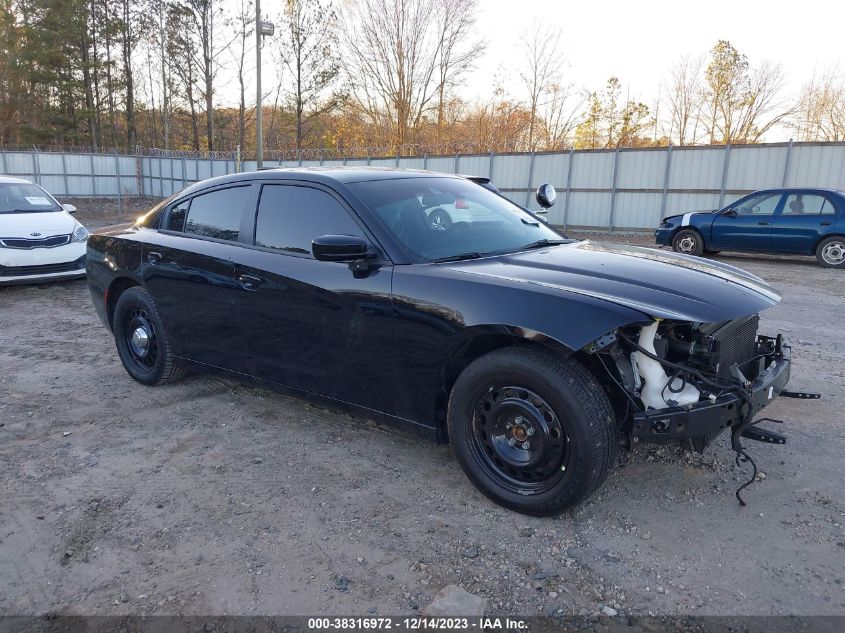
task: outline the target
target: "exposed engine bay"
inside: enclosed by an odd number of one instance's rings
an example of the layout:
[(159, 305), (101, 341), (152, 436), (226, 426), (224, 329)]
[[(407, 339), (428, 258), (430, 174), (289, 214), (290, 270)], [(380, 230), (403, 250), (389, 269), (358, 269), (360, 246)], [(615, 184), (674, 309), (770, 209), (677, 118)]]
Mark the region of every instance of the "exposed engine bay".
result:
[(731, 447), (737, 454), (737, 462), (746, 461), (756, 467), (743, 448), (741, 437), (776, 444), (785, 444), (786, 438), (781, 434), (755, 426), (754, 416), (778, 396), (812, 398), (818, 395), (792, 392), (785, 390), (790, 374), (790, 347), (780, 334), (771, 337), (758, 334), (759, 316), (754, 314), (720, 323), (683, 322), (659, 319), (622, 327), (590, 343), (583, 350), (602, 366), (609, 379), (621, 431), (630, 446), (639, 441), (666, 443), (677, 442), (684, 448), (700, 452), (724, 431), (731, 430)]
[(637, 345), (631, 345), (630, 360), (634, 390), (646, 409), (661, 409), (692, 404), (704, 399), (714, 399), (724, 392), (747, 386), (765, 368), (760, 361), (773, 352), (775, 342), (771, 339), (758, 340), (757, 333), (759, 316), (751, 316), (715, 324), (687, 323), (658, 320), (627, 333), (623, 329), (616, 334), (623, 343), (635, 340)]

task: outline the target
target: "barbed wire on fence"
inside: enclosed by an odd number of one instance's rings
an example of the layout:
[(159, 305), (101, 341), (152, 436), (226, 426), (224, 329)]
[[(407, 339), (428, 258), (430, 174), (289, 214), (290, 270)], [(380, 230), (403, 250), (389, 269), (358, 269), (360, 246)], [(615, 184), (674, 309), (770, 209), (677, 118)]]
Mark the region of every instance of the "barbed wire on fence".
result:
[[(514, 153), (525, 151), (518, 142), (506, 140), (491, 142), (458, 141), (433, 144), (373, 145), (375, 146), (358, 145), (322, 148), (269, 148), (264, 150), (264, 160), (272, 162), (331, 160), (347, 159), (352, 160), (383, 158), (468, 155), (481, 155), (493, 153)], [(126, 148), (115, 147), (72, 145), (37, 145), (0, 145), (0, 152), (55, 153), (75, 154), (130, 155), (142, 157), (227, 160), (255, 161), (255, 151), (240, 152), (237, 148), (214, 151), (149, 147), (137, 144), (129, 152)], [(564, 151), (570, 148), (564, 147), (549, 151)]]

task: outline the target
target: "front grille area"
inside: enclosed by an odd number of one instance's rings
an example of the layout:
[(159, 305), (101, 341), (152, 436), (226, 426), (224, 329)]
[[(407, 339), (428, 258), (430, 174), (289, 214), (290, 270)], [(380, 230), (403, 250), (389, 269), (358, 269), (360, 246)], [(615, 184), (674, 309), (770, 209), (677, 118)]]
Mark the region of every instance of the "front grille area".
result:
[(55, 273), (79, 271), (85, 269), (85, 258), (84, 256), (74, 261), (52, 264), (28, 266), (0, 266), (0, 278), (6, 277), (29, 276)]
[(721, 376), (727, 377), (731, 375), (731, 367), (736, 363), (742, 371), (745, 366), (755, 355), (757, 333), (759, 324), (759, 316), (755, 314), (722, 324), (708, 334), (712, 340), (713, 359), (714, 363), (710, 366)]
[(69, 243), (71, 239), (71, 235), (60, 235), (44, 238), (35, 239), (17, 238), (0, 238), (0, 244), (7, 248), (22, 249), (45, 248), (51, 248), (64, 245)]

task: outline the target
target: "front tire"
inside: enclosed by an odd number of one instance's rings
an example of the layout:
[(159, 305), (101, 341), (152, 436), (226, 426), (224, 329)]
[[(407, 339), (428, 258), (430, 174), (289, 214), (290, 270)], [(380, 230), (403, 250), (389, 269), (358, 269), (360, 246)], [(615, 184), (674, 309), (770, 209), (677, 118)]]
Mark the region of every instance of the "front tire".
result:
[(137, 286), (128, 289), (122, 293), (116, 302), (113, 321), (113, 330), (118, 353), (125, 368), (132, 378), (145, 385), (156, 385), (176, 381), (184, 376), (184, 370), (177, 366), (170, 342), (163, 326), (162, 321), (152, 297), (142, 288)]
[(816, 249), (816, 257), (819, 264), (823, 267), (840, 269), (845, 268), (845, 238), (838, 236), (834, 236), (823, 239), (818, 245)]
[(690, 229), (683, 229), (676, 234), (672, 241), (672, 249), (676, 252), (688, 255), (701, 256), (704, 251), (704, 242), (701, 234), (694, 230)]
[(450, 395), (447, 419), (450, 440), (462, 469), (479, 490), (498, 504), (521, 513), (537, 516), (552, 516), (579, 503), (601, 485), (614, 462), (619, 445), (619, 436), (612, 407), (597, 380), (578, 361), (558, 357), (544, 350), (513, 347), (493, 351), (475, 360), (459, 376)]

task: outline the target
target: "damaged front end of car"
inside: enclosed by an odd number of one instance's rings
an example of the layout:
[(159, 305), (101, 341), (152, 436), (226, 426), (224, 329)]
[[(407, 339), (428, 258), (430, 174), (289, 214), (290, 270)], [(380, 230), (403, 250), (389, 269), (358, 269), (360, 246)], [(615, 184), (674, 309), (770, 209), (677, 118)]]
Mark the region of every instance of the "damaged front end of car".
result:
[(752, 421), (758, 413), (780, 395), (800, 395), (785, 390), (790, 375), (791, 347), (780, 334), (775, 337), (758, 334), (759, 316), (754, 314), (720, 323), (687, 322), (659, 319), (619, 328), (587, 345), (583, 350), (600, 365), (619, 392), (616, 399), (621, 431), (630, 446), (640, 441), (661, 443), (676, 442), (687, 449), (701, 452), (723, 432), (730, 430), (733, 450), (742, 451), (741, 437), (777, 444), (786, 443), (783, 435), (754, 426)]

